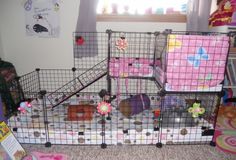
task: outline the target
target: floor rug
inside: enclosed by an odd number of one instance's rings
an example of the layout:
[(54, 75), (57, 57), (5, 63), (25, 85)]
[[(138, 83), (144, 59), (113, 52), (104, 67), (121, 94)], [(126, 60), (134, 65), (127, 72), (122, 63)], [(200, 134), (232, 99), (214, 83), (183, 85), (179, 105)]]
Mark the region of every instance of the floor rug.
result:
[(221, 106), (219, 109), (216, 126), (215, 131), (215, 136), (216, 147), (220, 150), (224, 152), (227, 152), (232, 154), (236, 154), (236, 107), (232, 106)]
[(31, 152), (28, 156), (23, 159), (24, 160), (69, 160), (69, 157), (67, 155), (59, 153), (51, 153), (35, 152)]

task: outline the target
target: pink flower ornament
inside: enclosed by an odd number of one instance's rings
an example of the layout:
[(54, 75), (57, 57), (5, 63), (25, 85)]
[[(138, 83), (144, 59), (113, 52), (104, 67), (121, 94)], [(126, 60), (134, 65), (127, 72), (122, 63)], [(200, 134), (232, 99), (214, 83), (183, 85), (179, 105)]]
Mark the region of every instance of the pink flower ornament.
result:
[(119, 37), (121, 38), (117, 40), (115, 44), (117, 49), (121, 51), (125, 51), (128, 46), (128, 43), (124, 36), (121, 36), (123, 37)]
[(105, 102), (102, 102), (98, 104), (97, 108), (98, 112), (102, 115), (105, 115), (111, 112), (111, 108), (112, 109), (110, 104)]

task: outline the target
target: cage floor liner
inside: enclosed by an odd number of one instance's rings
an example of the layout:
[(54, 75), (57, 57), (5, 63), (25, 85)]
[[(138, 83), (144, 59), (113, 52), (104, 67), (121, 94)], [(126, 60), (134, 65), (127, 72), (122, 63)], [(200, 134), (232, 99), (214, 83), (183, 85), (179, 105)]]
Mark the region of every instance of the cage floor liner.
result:
[(111, 115), (111, 120), (106, 119), (104, 124), (105, 130), (102, 129), (102, 119), (101, 115), (95, 112), (92, 121), (68, 121), (67, 116), (67, 111), (68, 105), (64, 104), (57, 107), (52, 111), (50, 107), (47, 108), (47, 114), (48, 120), (44, 119), (44, 115), (43, 108), (39, 105), (33, 105), (30, 113), (21, 113), (16, 116), (11, 117), (8, 121), (8, 123), (20, 143), (37, 143), (42, 144), (48, 141), (54, 144), (82, 144), (86, 145), (93, 144), (101, 144), (103, 141), (103, 137), (107, 144), (155, 144), (161, 140), (161, 142), (169, 144), (174, 143), (200, 142), (211, 141), (212, 136), (202, 136), (203, 129), (202, 128), (203, 124), (208, 126), (209, 128), (213, 126), (204, 120), (200, 121), (197, 126), (191, 127), (180, 126), (176, 128), (169, 126), (160, 129), (158, 120), (153, 118), (152, 110), (146, 110), (141, 113), (130, 118), (127, 118), (122, 115), (120, 111), (113, 107)]

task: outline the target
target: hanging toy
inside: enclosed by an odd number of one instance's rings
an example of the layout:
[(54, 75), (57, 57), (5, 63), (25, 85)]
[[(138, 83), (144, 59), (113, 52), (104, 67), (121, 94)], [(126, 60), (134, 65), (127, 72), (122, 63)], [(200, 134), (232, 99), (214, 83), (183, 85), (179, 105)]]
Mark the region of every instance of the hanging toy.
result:
[(128, 46), (128, 43), (126, 39), (124, 34), (121, 34), (120, 38), (117, 40), (115, 44), (117, 49), (120, 51), (123, 51), (124, 52)]
[(187, 110), (189, 111), (187, 112), (192, 113), (192, 117), (195, 118), (200, 117), (198, 116), (205, 113), (205, 108), (201, 108), (200, 105), (200, 103), (196, 103), (196, 102), (192, 104), (194, 105)]
[(18, 108), (19, 111), (24, 114), (24, 113), (29, 112), (30, 112), (30, 109), (32, 106), (29, 102), (25, 101), (26, 102), (21, 102), (19, 107)]
[(76, 44), (79, 45), (83, 45), (85, 40), (84, 39), (82, 36), (76, 36)]
[(98, 112), (102, 115), (105, 115), (111, 112), (111, 108), (112, 110), (110, 103), (107, 103), (103, 101), (104, 102), (100, 102), (97, 107)]

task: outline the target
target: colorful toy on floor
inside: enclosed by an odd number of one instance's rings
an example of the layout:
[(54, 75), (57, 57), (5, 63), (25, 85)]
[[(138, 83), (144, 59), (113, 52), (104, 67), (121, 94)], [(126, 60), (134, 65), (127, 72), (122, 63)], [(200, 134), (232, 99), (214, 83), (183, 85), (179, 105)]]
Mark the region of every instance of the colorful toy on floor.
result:
[(32, 106), (29, 102), (25, 101), (26, 102), (21, 102), (19, 107), (18, 108), (19, 111), (24, 114), (24, 113), (28, 112), (29, 113), (32, 107)]
[(203, 108), (201, 108), (201, 104), (199, 103), (197, 103), (195, 102), (192, 107), (191, 106), (188, 110), (189, 113), (191, 113), (193, 118), (196, 118), (205, 113), (205, 109)]

